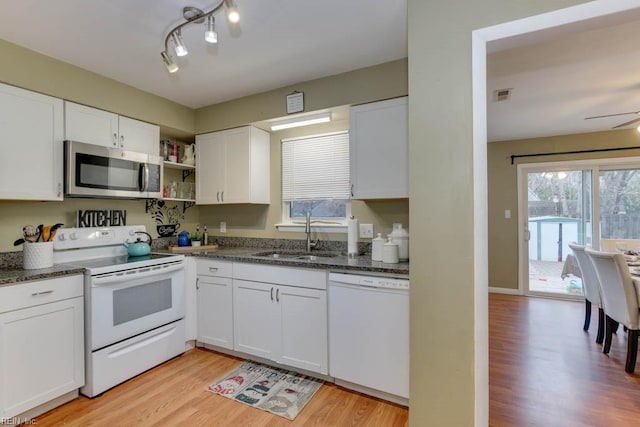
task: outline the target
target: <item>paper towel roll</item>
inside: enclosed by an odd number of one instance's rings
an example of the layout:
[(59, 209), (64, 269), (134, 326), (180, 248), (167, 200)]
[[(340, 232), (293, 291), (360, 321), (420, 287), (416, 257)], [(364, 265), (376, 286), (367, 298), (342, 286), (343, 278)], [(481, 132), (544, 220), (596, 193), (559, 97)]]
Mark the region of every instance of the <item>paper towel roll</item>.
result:
[(349, 256), (358, 255), (358, 220), (352, 216), (348, 221), (348, 246), (347, 251)]

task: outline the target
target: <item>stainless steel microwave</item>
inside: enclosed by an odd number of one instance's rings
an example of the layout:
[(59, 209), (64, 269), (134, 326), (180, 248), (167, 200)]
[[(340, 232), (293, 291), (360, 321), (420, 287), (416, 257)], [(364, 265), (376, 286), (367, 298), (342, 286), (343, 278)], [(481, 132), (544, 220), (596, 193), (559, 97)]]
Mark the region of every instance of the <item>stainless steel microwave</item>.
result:
[(64, 141), (65, 172), (65, 195), (72, 197), (102, 197), (125, 198), (162, 198), (162, 187), (163, 165), (162, 158), (158, 156), (72, 141)]

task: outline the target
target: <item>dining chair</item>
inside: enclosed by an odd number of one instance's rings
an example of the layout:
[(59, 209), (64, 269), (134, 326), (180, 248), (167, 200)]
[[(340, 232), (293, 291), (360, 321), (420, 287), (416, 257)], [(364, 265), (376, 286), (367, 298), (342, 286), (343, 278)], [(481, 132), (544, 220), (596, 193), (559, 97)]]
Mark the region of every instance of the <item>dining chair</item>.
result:
[(599, 280), (595, 270), (593, 264), (585, 252), (585, 246), (572, 243), (569, 246), (573, 252), (580, 270), (585, 300), (585, 316), (583, 330), (588, 332), (591, 318), (592, 305), (598, 306), (598, 326), (596, 338), (596, 343), (602, 344), (604, 336), (605, 327), (604, 324), (605, 316), (601, 299), (601, 293)]
[(615, 322), (622, 323), (628, 330), (627, 357), (625, 367), (626, 372), (633, 373), (635, 369), (640, 331), (640, 309), (634, 283), (623, 255), (619, 253), (614, 253), (597, 251), (587, 247), (585, 251), (592, 261), (601, 286), (601, 294), (606, 320), (603, 353), (608, 354), (610, 349)]

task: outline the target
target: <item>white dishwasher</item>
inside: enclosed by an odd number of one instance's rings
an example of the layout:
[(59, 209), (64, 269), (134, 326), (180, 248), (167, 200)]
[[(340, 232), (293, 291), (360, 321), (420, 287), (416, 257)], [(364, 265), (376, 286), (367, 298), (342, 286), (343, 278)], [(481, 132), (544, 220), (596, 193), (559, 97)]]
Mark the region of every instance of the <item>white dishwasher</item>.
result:
[(398, 403), (407, 404), (403, 399), (394, 399), (394, 395), (408, 400), (409, 394), (409, 280), (405, 278), (358, 275), (346, 273), (329, 273), (329, 374), (336, 379), (336, 384), (358, 390), (358, 386), (363, 386), (362, 392), (382, 391), (378, 396)]

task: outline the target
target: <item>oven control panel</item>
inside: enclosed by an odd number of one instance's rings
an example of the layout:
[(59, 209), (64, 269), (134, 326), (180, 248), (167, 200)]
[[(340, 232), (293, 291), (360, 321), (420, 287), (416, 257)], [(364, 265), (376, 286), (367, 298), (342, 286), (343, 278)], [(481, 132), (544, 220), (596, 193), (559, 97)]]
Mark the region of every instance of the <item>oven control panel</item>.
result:
[(54, 240), (54, 250), (62, 250), (109, 246), (114, 245), (121, 245), (127, 240), (131, 241), (135, 240), (136, 231), (145, 231), (144, 225), (136, 225), (134, 226), (104, 227), (70, 228), (61, 228), (57, 230)]

